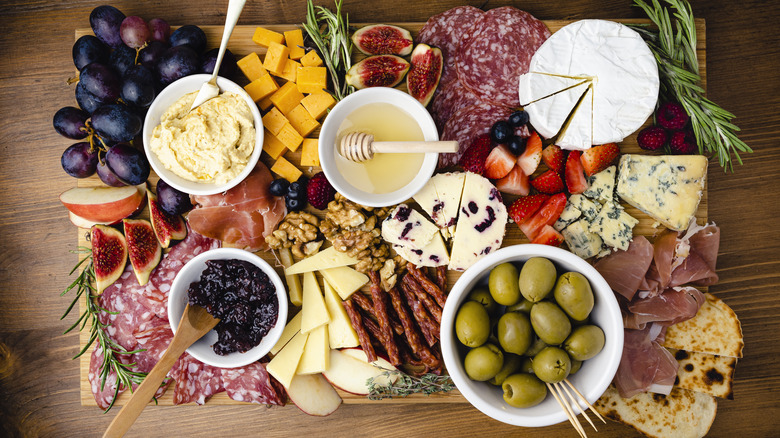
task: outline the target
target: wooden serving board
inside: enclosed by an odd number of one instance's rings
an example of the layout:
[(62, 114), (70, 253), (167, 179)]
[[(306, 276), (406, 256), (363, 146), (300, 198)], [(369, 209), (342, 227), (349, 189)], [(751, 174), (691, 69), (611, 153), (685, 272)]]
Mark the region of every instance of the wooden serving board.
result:
[[(395, 398), (376, 401), (338, 390), (345, 404), (386, 403), (468, 403), (457, 390), (447, 393), (433, 394), (429, 396), (418, 394), (403, 398)], [(238, 59), (252, 52), (256, 52), (262, 57), (267, 50), (251, 41), (256, 26), (242, 25), (234, 29), (228, 48)], [(88, 381), (90, 358), (89, 351), (80, 358), (80, 386), (81, 404), (85, 406), (97, 406)], [(653, 236), (664, 227), (658, 228), (652, 226), (656, 221), (630, 205), (623, 204), (627, 212), (639, 220), (634, 230), (635, 235)], [(696, 20), (697, 36), (697, 52), (702, 80), (702, 85), (706, 90), (706, 37), (705, 20), (700, 18)], [(511, 224), (507, 224), (503, 247), (530, 242), (515, 225)], [(200, 26), (206, 34), (209, 48), (217, 47), (223, 33), (223, 26)], [(620, 143), (621, 153), (646, 153), (638, 147), (635, 133)], [(242, 403), (231, 399), (223, 392), (213, 396), (207, 403), (211, 405), (233, 405)], [(704, 223), (707, 219), (707, 184), (696, 214), (698, 223)], [(277, 269), (278, 273), (283, 277), (283, 268), (276, 257), (271, 251), (256, 253)], [(575, 20), (547, 20), (543, 21), (553, 33)], [(414, 38), (425, 23), (411, 22), (409, 23), (390, 23), (410, 30)], [(78, 180), (76, 185), (87, 187), (103, 185), (96, 176)], [(288, 24), (262, 26), (265, 28), (280, 32), (296, 29), (298, 25)], [(160, 405), (173, 405), (172, 390), (168, 390), (156, 403)], [(286, 152), (285, 157), (297, 166), (300, 162), (301, 149), (295, 152)], [(90, 246), (86, 238), (88, 230), (78, 229), (78, 246)], [(462, 273), (448, 270), (448, 284), (452, 286)], [(80, 344), (83, 348), (89, 339), (87, 330), (82, 330), (80, 334)], [(126, 391), (116, 400), (116, 405), (123, 405), (131, 395)], [(307, 176), (311, 176), (321, 170), (317, 167), (301, 168)], [(93, 33), (87, 28), (75, 30), (75, 38)], [(634, 23), (650, 23), (646, 20), (633, 19), (629, 20), (614, 20), (625, 24)], [(265, 152), (261, 158), (269, 167), (273, 164), (273, 160)], [(241, 86), (249, 83), (239, 72), (235, 77)], [(158, 178), (153, 172), (148, 181), (155, 186)], [(405, 81), (396, 88), (406, 91)], [(365, 56), (358, 52), (355, 56), (355, 60), (361, 59)], [(369, 23), (351, 23), (357, 28)], [(514, 199), (511, 195), (505, 198), (506, 203)], [(80, 312), (84, 311), (84, 303), (80, 302)], [(146, 210), (140, 215), (149, 218)], [(323, 216), (316, 209), (311, 211)], [(653, 121), (648, 119), (647, 125)]]

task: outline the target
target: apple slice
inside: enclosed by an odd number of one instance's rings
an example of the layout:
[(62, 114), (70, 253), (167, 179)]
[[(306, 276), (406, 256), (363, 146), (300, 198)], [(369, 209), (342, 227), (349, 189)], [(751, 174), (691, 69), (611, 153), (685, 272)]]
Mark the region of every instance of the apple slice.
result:
[(72, 224), (80, 228), (88, 229), (95, 225), (112, 225), (111, 223), (105, 222), (97, 222), (88, 220), (73, 213), (69, 211), (69, 218)]
[[(377, 360), (373, 362), (368, 363), (368, 358), (366, 354), (362, 348), (346, 348), (339, 351), (349, 356), (357, 359), (373, 366), (382, 368), (385, 370), (397, 371), (397, 368), (384, 358), (382, 357), (377, 357)], [(394, 382), (396, 378), (393, 378), (392, 381)]]
[[(386, 370), (370, 364), (367, 362), (352, 356), (340, 350), (330, 350), (330, 362), (329, 366), (322, 374), (330, 383), (338, 388), (350, 393), (358, 395), (367, 395), (369, 392), (367, 381), (372, 377), (376, 383), (383, 384), (388, 383), (387, 377), (382, 375)], [(396, 368), (391, 366), (388, 369), (394, 370)], [(396, 380), (393, 376), (391, 381)]]
[(114, 223), (133, 214), (142, 204), (146, 194), (133, 185), (123, 187), (78, 187), (67, 190), (60, 195), (60, 200), (69, 211), (86, 220), (98, 223)]
[(314, 416), (326, 416), (336, 411), (342, 402), (341, 398), (330, 383), (320, 374), (310, 374), (308, 375), (295, 375), (287, 389), (287, 394), (294, 404), (306, 414)]

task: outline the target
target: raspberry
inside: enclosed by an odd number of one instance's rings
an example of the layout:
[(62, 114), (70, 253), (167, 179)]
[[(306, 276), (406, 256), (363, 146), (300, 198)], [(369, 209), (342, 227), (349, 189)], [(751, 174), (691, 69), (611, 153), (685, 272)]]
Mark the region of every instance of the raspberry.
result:
[(666, 130), (659, 126), (651, 126), (642, 130), (638, 135), (637, 140), (639, 147), (645, 150), (656, 150), (662, 148), (666, 143), (668, 139), (668, 134)]
[(656, 118), (659, 125), (664, 128), (671, 130), (678, 130), (684, 128), (689, 119), (688, 115), (680, 104), (675, 102), (666, 102), (660, 106), (660, 107), (656, 112)]
[(685, 130), (673, 132), (670, 141), (670, 149), (673, 154), (684, 155), (693, 154), (698, 151), (698, 146), (692, 132)]
[(488, 156), (493, 148), (493, 145), (491, 141), (490, 134), (485, 134), (476, 138), (462, 156), (459, 163), (465, 170), (482, 175), (485, 171), (485, 164)]
[(307, 188), (308, 201), (313, 207), (321, 210), (326, 208), (329, 202), (334, 199), (335, 191), (325, 176), (324, 172), (319, 172), (312, 177), (309, 182)]

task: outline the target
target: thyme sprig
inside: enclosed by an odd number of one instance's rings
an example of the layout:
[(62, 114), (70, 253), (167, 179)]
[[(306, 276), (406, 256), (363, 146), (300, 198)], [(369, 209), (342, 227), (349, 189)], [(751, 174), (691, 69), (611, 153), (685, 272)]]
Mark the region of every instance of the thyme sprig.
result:
[(333, 88), (333, 95), (336, 100), (341, 100), (355, 89), (346, 83), (345, 75), (352, 65), (351, 55), (352, 51), (352, 42), (349, 36), (349, 23), (348, 16), (341, 13), (342, 0), (335, 0), (336, 9), (335, 13), (321, 6), (314, 6), (311, 0), (308, 0), (306, 22), (301, 25), (318, 49), (328, 70)]
[[(395, 370), (389, 370), (385, 369), (377, 378), (369, 378), (367, 382), (369, 393), (368, 398), (371, 400), (380, 400), (384, 398), (401, 397), (406, 397), (412, 394), (419, 393), (428, 395), (439, 392), (448, 392), (456, 388), (448, 375), (425, 374), (419, 377), (415, 377)], [(374, 380), (378, 378), (383, 378), (388, 383), (378, 383)], [(392, 376), (397, 376), (396, 380), (392, 382)]]
[(61, 294), (62, 297), (75, 288), (76, 293), (75, 297), (62, 316), (61, 320), (68, 316), (79, 301), (83, 299), (85, 303), (85, 308), (76, 322), (63, 333), (67, 334), (76, 328), (80, 331), (88, 327), (90, 335), (87, 342), (73, 359), (77, 359), (87, 352), (96, 341), (103, 354), (103, 361), (99, 370), (100, 386), (102, 390), (111, 371), (115, 372), (117, 376), (116, 388), (111, 403), (104, 412), (110, 410), (119, 394), (120, 388), (129, 388), (132, 392), (132, 385), (141, 383), (147, 374), (133, 370), (134, 363), (125, 363), (120, 360), (120, 355), (130, 355), (144, 350), (128, 351), (109, 337), (106, 331), (107, 325), (102, 323), (99, 318), (101, 311), (112, 315), (117, 312), (109, 312), (98, 304), (94, 291), (95, 273), (90, 249), (86, 247), (80, 247), (72, 253), (88, 254), (77, 263), (69, 273), (70, 276), (79, 269), (83, 268), (76, 278)]
[(690, 4), (684, 0), (663, 0), (669, 6), (661, 6), (659, 0), (651, 0), (652, 6), (642, 0), (634, 0), (635, 5), (641, 8), (657, 28), (655, 31), (643, 25), (629, 25), (635, 30), (639, 32), (653, 53), (658, 63), (660, 77), (662, 98), (679, 102), (689, 115), (700, 154), (714, 154), (725, 171), (733, 171), (733, 158), (742, 165), (739, 152), (752, 153), (752, 149), (735, 135), (740, 129), (730, 121), (736, 116), (722, 108), (704, 96), (696, 51), (697, 41), (695, 21)]

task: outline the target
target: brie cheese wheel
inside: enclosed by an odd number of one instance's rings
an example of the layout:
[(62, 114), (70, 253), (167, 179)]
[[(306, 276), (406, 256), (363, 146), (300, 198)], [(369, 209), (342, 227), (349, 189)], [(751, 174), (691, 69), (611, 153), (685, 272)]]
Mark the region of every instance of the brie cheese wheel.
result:
[(543, 73), (529, 72), (520, 76), (519, 87), (520, 104), (524, 106), (534, 102), (540, 100), (569, 89), (590, 80), (590, 77), (582, 77), (578, 78), (553, 75)]
[(584, 93), (588, 90), (589, 82), (584, 82), (565, 91), (553, 95), (525, 106), (524, 109), (529, 115), (531, 123), (538, 133), (546, 138), (551, 138), (558, 134), (574, 108), (580, 100)]
[(561, 131), (555, 143), (563, 149), (574, 150), (586, 150), (592, 145), (593, 125), (592, 111), (593, 101), (593, 88), (589, 87), (576, 107), (568, 122)]
[[(616, 22), (601, 20), (581, 20), (564, 27), (552, 35), (534, 54), (529, 68), (530, 72), (573, 78), (589, 77), (592, 90), (592, 135), (591, 144), (585, 144), (587, 136), (580, 136), (575, 146), (574, 133), (563, 139), (565, 143), (560, 147), (570, 149), (587, 149), (593, 144), (602, 144), (621, 141), (641, 127), (654, 110), (659, 90), (659, 80), (657, 63), (652, 53), (639, 34), (626, 26)], [(544, 137), (551, 138), (558, 134), (562, 125), (558, 107), (562, 101), (555, 98), (563, 94), (574, 94), (567, 99), (572, 103), (567, 112), (571, 113), (583, 92), (574, 87), (527, 106), (532, 126)], [(522, 86), (520, 101), (532, 101), (532, 95), (524, 95)], [(544, 75), (533, 75), (529, 80), (551, 81), (548, 79), (538, 79)], [(587, 108), (580, 106), (576, 112)], [(543, 88), (547, 85), (542, 83), (539, 87)], [(535, 88), (532, 82), (528, 87)], [(544, 108), (553, 105), (557, 108)]]

